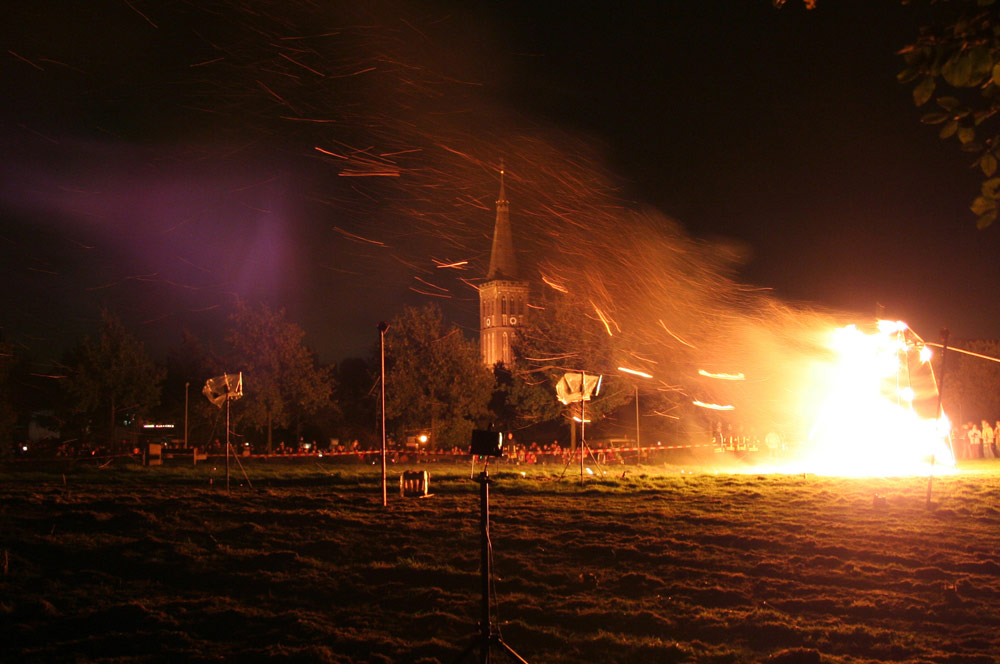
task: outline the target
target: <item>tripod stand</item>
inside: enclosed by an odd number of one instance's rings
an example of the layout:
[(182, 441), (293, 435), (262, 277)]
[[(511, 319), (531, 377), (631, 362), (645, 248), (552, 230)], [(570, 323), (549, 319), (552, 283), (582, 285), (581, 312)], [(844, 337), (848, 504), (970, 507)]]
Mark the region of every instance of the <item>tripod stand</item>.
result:
[(238, 464), (248, 485), (253, 488), (248, 476), (233, 448), (230, 442), (230, 403), (231, 399), (227, 397), (226, 402), (226, 489), (228, 494), (230, 491), (230, 457), (231, 453), (235, 457)]
[(495, 645), (504, 651), (511, 659), (522, 664), (529, 663), (504, 642), (499, 633), (493, 631), (490, 606), (490, 593), (492, 578), (492, 566), (491, 543), (489, 532), (489, 486), (491, 482), (487, 471), (483, 470), (476, 480), (480, 485), (480, 519), (481, 541), (481, 585), (482, 591), (479, 633), (455, 660), (456, 664), (463, 661), (478, 647), (480, 655), (479, 660), (480, 664), (488, 664), (491, 660), (491, 647)]
[[(580, 483), (584, 481), (584, 458), (589, 455), (598, 469), (602, 476), (607, 474), (604, 469), (593, 452), (593, 450), (585, 440), (581, 440), (579, 453), (580, 471)], [(571, 457), (567, 461), (562, 472), (557, 479), (560, 481), (564, 478), (569, 467), (573, 463), (575, 459)]]

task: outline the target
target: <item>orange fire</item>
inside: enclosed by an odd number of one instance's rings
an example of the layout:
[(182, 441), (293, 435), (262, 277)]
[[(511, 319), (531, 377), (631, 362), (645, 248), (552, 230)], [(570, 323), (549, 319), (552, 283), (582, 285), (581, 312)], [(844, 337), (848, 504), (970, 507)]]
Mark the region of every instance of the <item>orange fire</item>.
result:
[(928, 350), (921, 339), (902, 322), (878, 321), (876, 331), (866, 333), (854, 325), (836, 329), (829, 340), (833, 358), (819, 372), (825, 394), (823, 405), (801, 451), (801, 468), (820, 474), (846, 476), (895, 476), (947, 471), (956, 465), (949, 441), (949, 425), (946, 415), (938, 416), (938, 392)]

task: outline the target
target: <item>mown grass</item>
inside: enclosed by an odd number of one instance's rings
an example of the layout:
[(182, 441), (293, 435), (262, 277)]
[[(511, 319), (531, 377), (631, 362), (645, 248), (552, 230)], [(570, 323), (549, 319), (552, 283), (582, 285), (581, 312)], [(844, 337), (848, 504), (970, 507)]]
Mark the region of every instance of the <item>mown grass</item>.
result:
[[(495, 467), (491, 494), (498, 611), (503, 638), (530, 662), (994, 662), (1000, 649), (1000, 464), (984, 461), (967, 465), (959, 475), (935, 478), (932, 504), (926, 505), (927, 478), (840, 479), (811, 476), (697, 473), (678, 468), (632, 468), (581, 484), (572, 469), (558, 482), (562, 468)], [(227, 494), (224, 462), (191, 466), (7, 465), (0, 472), (0, 661), (148, 662), (177, 661), (451, 662), (472, 637), (479, 611), (479, 488), (467, 465), (407, 466), (431, 471), (431, 498), (399, 498), (399, 466), (390, 467), (389, 506), (381, 506), (380, 467), (314, 463), (255, 463), (247, 467), (253, 490), (234, 466)]]

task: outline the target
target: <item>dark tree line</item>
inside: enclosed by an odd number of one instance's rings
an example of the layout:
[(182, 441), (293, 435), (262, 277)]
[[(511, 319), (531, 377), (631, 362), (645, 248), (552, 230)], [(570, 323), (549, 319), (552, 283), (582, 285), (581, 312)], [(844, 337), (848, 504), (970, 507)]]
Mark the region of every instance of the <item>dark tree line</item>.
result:
[(6, 451), (26, 438), (32, 411), (51, 411), (54, 416), (50, 428), (59, 432), (59, 439), (90, 448), (114, 448), (121, 439), (134, 441), (142, 423), (174, 423), (174, 437), (184, 437), (183, 424), (187, 417), (191, 445), (202, 447), (225, 436), (224, 421), (218, 410), (200, 394), (207, 380), (222, 373), (243, 372), (246, 378), (244, 397), (232, 411), (234, 430), (247, 431), (271, 445), (271, 431), (280, 427), (300, 435), (307, 423), (325, 423), (338, 413), (331, 398), (334, 390), (333, 367), (322, 366), (313, 352), (303, 344), (304, 331), (286, 319), (284, 310), (273, 311), (265, 305), (254, 307), (240, 301), (231, 317), (223, 349), (214, 351), (186, 332), (179, 345), (169, 352), (164, 362), (157, 362), (114, 313), (102, 311), (98, 333), (79, 342), (60, 360), (64, 375), (48, 376), (41, 398), (28, 394), (39, 386), (26, 371), (17, 371), (20, 362), (9, 343), (0, 348), (0, 431)]
[[(82, 340), (62, 358), (63, 375), (48, 377), (46, 396), (32, 401), (18, 398), (27, 383), (25, 372), (17, 373), (19, 359), (12, 344), (0, 344), (0, 433), (6, 450), (26, 438), (26, 421), (33, 411), (52, 410), (60, 438), (93, 448), (114, 446), (122, 440), (135, 442), (140, 425), (151, 422), (174, 424), (173, 438), (183, 439), (185, 418), (190, 446), (204, 447), (225, 438), (225, 415), (200, 394), (207, 378), (227, 373), (243, 373), (243, 398), (231, 404), (232, 432), (240, 443), (251, 440), (258, 451), (274, 450), (277, 439), (316, 441), (324, 447), (331, 438), (373, 447), (380, 437), (378, 346), (367, 358), (351, 358), (326, 366), (304, 342), (305, 330), (288, 320), (284, 311), (237, 302), (221, 347), (215, 348), (189, 333), (158, 362), (113, 312), (103, 311), (97, 333)], [(391, 320), (386, 336), (386, 423), (390, 440), (400, 443), (415, 431), (431, 433), (431, 447), (466, 446), (473, 428), (517, 430), (548, 423), (565, 428), (573, 411), (556, 401), (553, 386), (562, 373), (558, 366), (538, 366), (520, 358), (510, 367), (487, 368), (481, 362), (478, 341), (467, 338), (457, 325), (447, 322), (436, 305), (405, 309)], [(540, 309), (534, 324), (516, 346), (532, 355), (573, 344), (573, 352), (612, 365), (602, 338), (566, 323), (566, 311), (554, 302)], [(588, 411), (588, 418), (596, 419), (628, 400), (630, 392), (610, 380)], [(591, 346), (587, 351), (575, 347), (581, 340)]]

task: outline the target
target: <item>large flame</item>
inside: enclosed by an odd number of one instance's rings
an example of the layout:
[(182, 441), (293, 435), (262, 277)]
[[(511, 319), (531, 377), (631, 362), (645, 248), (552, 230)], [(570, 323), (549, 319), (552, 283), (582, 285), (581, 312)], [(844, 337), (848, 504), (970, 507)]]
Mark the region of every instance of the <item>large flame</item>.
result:
[(948, 437), (949, 423), (942, 412), (938, 418), (938, 393), (928, 350), (920, 338), (901, 322), (878, 321), (876, 331), (866, 332), (853, 325), (834, 330), (830, 338), (831, 360), (820, 372), (826, 396), (815, 423), (800, 451), (799, 465), (813, 472), (828, 475), (857, 476), (889, 476), (925, 474), (954, 468), (955, 463)]

